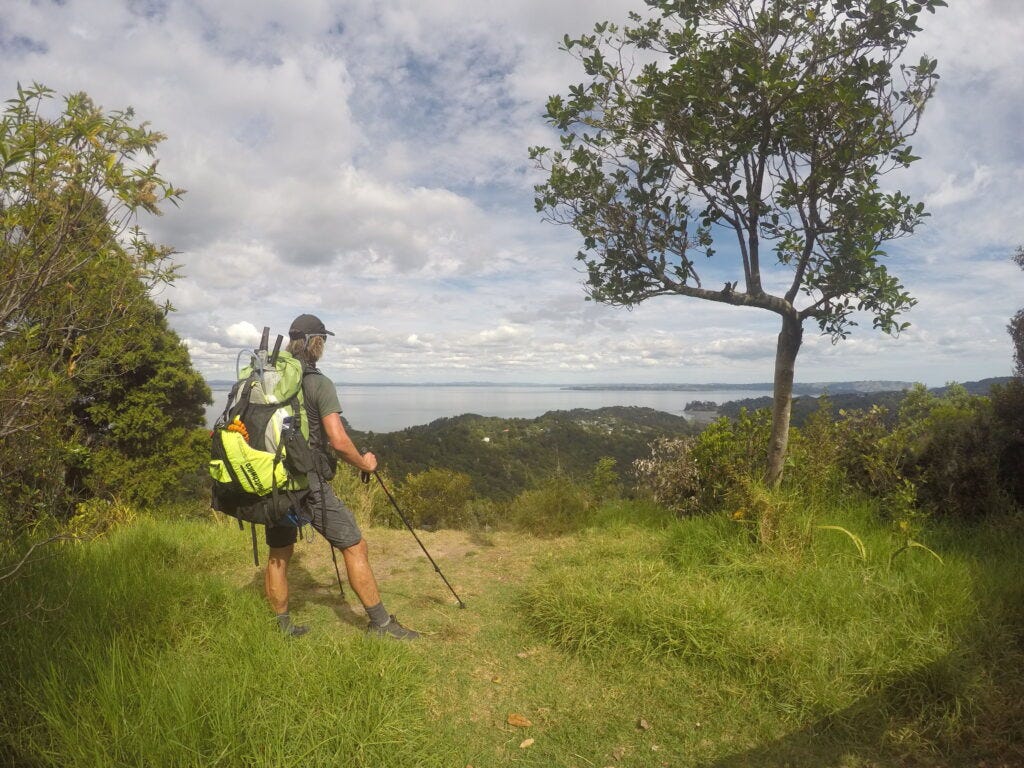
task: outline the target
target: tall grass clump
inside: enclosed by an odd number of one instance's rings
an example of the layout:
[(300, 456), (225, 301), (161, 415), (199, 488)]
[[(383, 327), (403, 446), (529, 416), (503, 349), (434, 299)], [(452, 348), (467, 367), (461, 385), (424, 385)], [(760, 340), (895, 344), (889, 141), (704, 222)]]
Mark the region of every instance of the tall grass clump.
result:
[[(1024, 757), (1024, 682), (1005, 671), (1018, 667), (1024, 657), (1018, 638), (1024, 630), (1020, 606), (1024, 568), (1016, 551), (1024, 544), (1017, 480), (1021, 439), (1020, 386), (1009, 386), (984, 399), (955, 386), (939, 396), (919, 387), (908, 393), (894, 418), (882, 408), (834, 414), (828, 398), (821, 398), (818, 411), (792, 432), (782, 484), (769, 488), (762, 480), (771, 419), (766, 410), (718, 420), (695, 438), (655, 443), (650, 457), (636, 464), (640, 488), (681, 518), (658, 535), (662, 544), (640, 552), (620, 541), (597, 554), (580, 547), (569, 561), (554, 563), (525, 591), (523, 604), (531, 629), (567, 652), (605, 664), (623, 660), (669, 670), (665, 678), (691, 682), (693, 691), (726, 690), (766, 722), (788, 721), (807, 734), (870, 734), (875, 744), (916, 743), (926, 749), (964, 749), (973, 740), (1013, 747)], [(759, 764), (768, 752), (748, 753), (749, 764)]]
[(411, 524), (417, 527), (432, 529), (441, 528), (472, 528), (470, 502), (473, 497), (471, 478), (466, 474), (442, 468), (433, 468), (423, 472), (407, 475), (398, 492), (399, 502)]
[(0, 711), (0, 760), (12, 765), (325, 766), (431, 765), (443, 763), (444, 747), (433, 742), (423, 694), (422, 663), (403, 649), (363, 640), (361, 636), (331, 637), (318, 632), (291, 643), (277, 631), (262, 599), (260, 582), (241, 589), (228, 578), (239, 569), (239, 540), (230, 526), (146, 520), (85, 545), (60, 546), (0, 585), (0, 596), (6, 607), (0, 639), (0, 687), (5, 693)]
[(720, 515), (679, 520), (659, 530), (592, 529), (579, 545), (548, 562), (522, 591), (518, 606), (528, 627), (539, 639), (601, 668), (632, 667), (672, 682), (666, 696), (712, 691), (742, 704), (750, 716), (849, 735), (881, 717), (893, 733), (903, 728), (901, 739), (942, 746), (969, 741), (978, 718), (996, 718), (1010, 740), (1024, 709), (1018, 698), (1024, 686), (1011, 670), (1024, 659), (1018, 638), (1024, 627), (1024, 564), (1012, 553), (1024, 543), (1024, 526), (1016, 518), (982, 530), (936, 529), (927, 544), (941, 559), (918, 547), (892, 557), (904, 543), (871, 500), (851, 498), (827, 511), (791, 512), (800, 536), (786, 535), (787, 546), (768, 546), (742, 522)]
[(595, 507), (593, 499), (588, 490), (580, 486), (564, 475), (555, 475), (533, 488), (522, 492), (509, 504), (505, 525), (514, 530), (541, 536), (556, 536), (569, 534), (585, 528), (589, 523)]

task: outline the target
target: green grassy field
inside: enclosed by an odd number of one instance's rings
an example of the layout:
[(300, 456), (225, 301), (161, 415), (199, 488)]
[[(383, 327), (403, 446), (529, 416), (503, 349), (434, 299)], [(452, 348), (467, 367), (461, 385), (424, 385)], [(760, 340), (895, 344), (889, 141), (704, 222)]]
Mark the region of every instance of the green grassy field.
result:
[(890, 559), (900, 540), (869, 509), (851, 502), (833, 516), (795, 523), (793, 532), (770, 548), (754, 543), (748, 526), (722, 518), (676, 521), (638, 503), (622, 503), (601, 509), (593, 526), (578, 535), (545, 539), (508, 533), (423, 532), (422, 538), (468, 606), (460, 611), (406, 530), (371, 529), (367, 536), (389, 608), (427, 636), (414, 645), (363, 638), (365, 619), (350, 590), (340, 601), (327, 546), (321, 539), (298, 545), (292, 573), (292, 614), (314, 630), (291, 642), (275, 631), (245, 534), (229, 524), (144, 519), (92, 543), (53, 545), (47, 556), (0, 585), (5, 610), (0, 623), (0, 764), (23, 766), (575, 766), (755, 766), (1024, 765), (1024, 571), (1021, 520), (991, 521), (969, 530), (932, 527), (923, 538), (942, 560), (916, 548)]

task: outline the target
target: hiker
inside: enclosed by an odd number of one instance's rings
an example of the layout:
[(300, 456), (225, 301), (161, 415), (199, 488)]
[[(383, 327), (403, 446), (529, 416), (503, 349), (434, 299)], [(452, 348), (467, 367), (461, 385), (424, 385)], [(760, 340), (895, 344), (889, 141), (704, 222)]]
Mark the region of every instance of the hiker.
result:
[[(308, 474), (309, 493), (303, 505), (302, 516), (335, 548), (342, 552), (349, 582), (364, 607), (370, 620), (366, 634), (409, 640), (420, 637), (418, 633), (403, 626), (384, 606), (368, 557), (368, 548), (351, 510), (338, 498), (329, 482), (337, 465), (336, 456), (362, 472), (374, 472), (379, 464), (373, 453), (360, 454), (347, 433), (340, 418), (341, 408), (334, 383), (315, 368), (323, 354), (327, 336), (334, 336), (315, 315), (301, 314), (291, 324), (287, 351), (302, 362), (305, 370), (302, 386), (309, 427), (309, 441), (318, 470)], [(265, 533), (269, 554), (265, 577), (265, 593), (282, 631), (291, 636), (299, 636), (308, 632), (308, 627), (294, 624), (289, 616), (287, 571), (299, 530), (293, 525), (266, 526)]]

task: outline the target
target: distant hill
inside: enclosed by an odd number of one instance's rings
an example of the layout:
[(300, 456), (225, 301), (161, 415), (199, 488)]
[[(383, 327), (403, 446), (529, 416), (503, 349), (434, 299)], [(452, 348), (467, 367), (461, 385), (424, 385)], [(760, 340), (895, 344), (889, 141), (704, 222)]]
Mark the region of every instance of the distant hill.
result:
[[(907, 387), (896, 391), (841, 392), (829, 389), (829, 397), (836, 412), (840, 410), (865, 410), (874, 405), (886, 407), (893, 422), (900, 404), (905, 396)], [(772, 407), (772, 397), (759, 397), (732, 401), (722, 404), (717, 410), (717, 415), (735, 418), (742, 407), (750, 411)], [(794, 397), (792, 409), (792, 423), (797, 426), (802, 426), (807, 417), (819, 408), (817, 397), (804, 396)], [(987, 395), (994, 385), (1001, 385), (1010, 381), (1012, 377), (996, 377), (961, 384), (971, 395)], [(949, 386), (937, 388), (929, 388), (930, 392), (940, 395), (948, 391)]]
[[(839, 411), (866, 410), (875, 405), (886, 407), (893, 423), (899, 406), (906, 394), (905, 390), (888, 392), (828, 394), (835, 414)], [(717, 408), (717, 416), (737, 417), (741, 409), (753, 411), (772, 407), (772, 397), (759, 397), (727, 402)], [(802, 426), (810, 415), (819, 409), (819, 398), (805, 395), (793, 398), (791, 423), (798, 427)]]
[[(967, 382), (961, 384), (971, 395), (988, 395), (993, 386), (998, 385), (1004, 385), (1010, 382), (1013, 377), (1005, 376), (1007, 377), (1000, 377), (988, 378), (977, 381)], [(943, 394), (949, 389), (948, 385), (943, 387), (932, 388), (928, 391), (938, 394)]]
[(429, 424), (386, 433), (350, 431), (355, 442), (364, 450), (373, 450), (395, 479), (432, 468), (446, 468), (470, 475), (478, 495), (494, 498), (509, 498), (559, 471), (584, 482), (600, 458), (607, 456), (615, 458), (620, 475), (627, 474), (634, 460), (648, 454), (650, 445), (657, 437), (695, 434), (698, 428), (683, 417), (643, 407), (609, 407), (591, 410), (552, 411), (534, 419), (485, 417), (473, 414), (435, 420)]

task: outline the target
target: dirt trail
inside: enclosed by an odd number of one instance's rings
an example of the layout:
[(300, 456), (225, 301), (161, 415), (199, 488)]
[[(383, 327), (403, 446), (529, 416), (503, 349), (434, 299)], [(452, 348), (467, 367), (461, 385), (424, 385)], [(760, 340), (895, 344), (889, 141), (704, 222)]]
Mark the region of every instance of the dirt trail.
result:
[[(470, 533), (456, 530), (427, 531), (417, 530), (418, 536), (456, 592), (468, 606), (480, 595), (521, 582), (531, 570), (536, 557), (560, 543), (507, 532)], [(422, 620), (430, 627), (429, 614), (440, 608), (455, 604), (455, 599), (407, 529), (370, 528), (365, 531), (370, 553), (370, 561), (379, 582), (386, 605), (396, 614)], [(329, 545), (317, 534), (312, 540), (298, 542), (292, 565), (292, 595), (293, 609), (307, 601), (338, 605), (338, 586)], [(334, 609), (348, 623), (365, 623), (358, 601), (348, 585), (342, 556), (339, 552), (337, 558), (350, 611)]]

